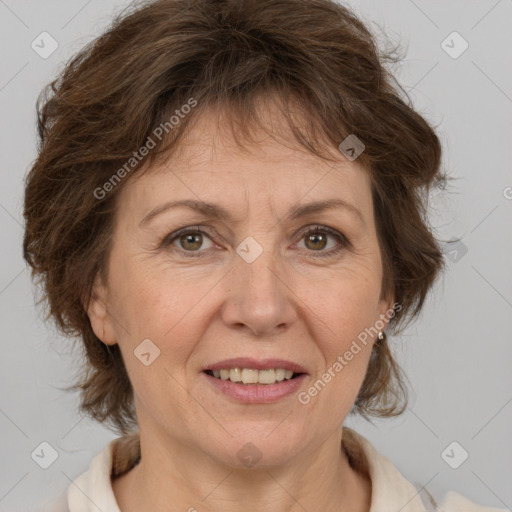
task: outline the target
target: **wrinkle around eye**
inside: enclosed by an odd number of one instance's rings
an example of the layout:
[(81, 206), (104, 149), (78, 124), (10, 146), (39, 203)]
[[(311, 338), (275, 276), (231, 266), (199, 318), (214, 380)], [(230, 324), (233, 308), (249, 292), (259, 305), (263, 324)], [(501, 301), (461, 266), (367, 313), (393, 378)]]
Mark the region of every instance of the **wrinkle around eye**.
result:
[[(185, 253), (204, 252), (216, 249), (218, 250), (227, 249), (231, 246), (236, 250), (238, 237), (242, 242), (247, 237), (242, 233), (238, 236), (228, 227), (227, 232), (223, 234), (213, 223), (186, 224), (181, 222), (176, 224), (176, 229), (169, 229), (167, 221), (144, 232), (144, 241), (145, 249), (153, 252), (168, 248), (174, 248)], [(283, 230), (282, 236), (288, 238), (286, 249), (292, 249), (298, 245), (302, 246), (300, 251), (315, 253), (329, 252), (321, 249), (317, 251), (304, 247), (306, 236), (315, 230), (327, 236), (332, 240), (336, 240), (348, 250), (355, 251), (356, 247), (365, 245), (366, 232), (355, 226), (351, 222), (344, 223), (337, 220), (333, 222), (333, 219), (325, 219), (324, 223), (308, 223), (290, 233), (287, 229), (288, 234)], [(197, 250), (187, 250), (177, 246), (179, 237), (186, 234), (200, 234), (203, 238), (203, 245)], [(210, 247), (204, 248), (208, 243)]]
[[(299, 240), (290, 246), (293, 248), (302, 245), (299, 249), (293, 249), (301, 252), (304, 257), (321, 258), (325, 258), (334, 257), (344, 250), (351, 249), (352, 245), (349, 239), (341, 232), (333, 228), (321, 225), (311, 225), (303, 229), (301, 233), (296, 233), (293, 238)], [(207, 257), (211, 252), (223, 248), (213, 238), (204, 227), (196, 226), (189, 226), (174, 231), (163, 238), (160, 247), (176, 253), (180, 256), (187, 258), (192, 258)], [(328, 247), (329, 241), (335, 241), (335, 245), (327, 250), (321, 247), (317, 250), (306, 248), (307, 238), (314, 235), (320, 235), (326, 237)], [(182, 238), (190, 235), (200, 235), (202, 239), (200, 248), (188, 250), (180, 246)], [(205, 242), (207, 246), (209, 241), (211, 247), (204, 247)]]

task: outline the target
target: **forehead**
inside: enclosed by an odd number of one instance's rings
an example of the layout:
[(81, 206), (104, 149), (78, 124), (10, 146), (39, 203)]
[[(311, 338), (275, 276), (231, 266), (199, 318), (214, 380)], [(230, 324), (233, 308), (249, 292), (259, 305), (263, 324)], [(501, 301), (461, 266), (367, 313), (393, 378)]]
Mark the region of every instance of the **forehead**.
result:
[[(343, 167), (358, 169), (364, 174), (364, 168), (355, 161), (351, 162), (330, 142), (323, 141), (322, 148), (333, 161), (327, 160), (315, 155), (300, 144), (290, 127), (283, 113), (278, 109), (283, 108), (279, 100), (266, 102), (259, 100), (256, 108), (257, 122), (246, 124), (239, 113), (225, 109), (219, 111), (219, 107), (213, 106), (205, 108), (195, 117), (173, 153), (172, 160), (182, 167), (210, 167), (217, 162), (233, 158), (255, 162), (269, 160), (282, 163), (289, 161), (294, 165), (301, 163), (310, 167), (312, 171), (322, 172), (337, 164)], [(290, 116), (299, 127), (306, 124), (303, 113)]]
[(231, 125), (219, 119), (217, 114), (207, 110), (199, 116), (180, 140), (174, 153), (150, 168), (130, 182), (122, 194), (133, 209), (140, 204), (164, 202), (173, 199), (189, 199), (220, 202), (228, 200), (234, 207), (236, 203), (262, 203), (278, 212), (288, 204), (338, 198), (354, 203), (362, 210), (371, 208), (370, 176), (366, 169), (355, 161), (350, 161), (336, 148), (330, 149), (330, 156), (334, 157), (335, 161), (328, 161), (309, 152), (294, 138), (284, 117), (266, 112), (262, 116), (263, 122), (268, 122), (264, 130), (257, 126), (251, 128), (251, 141), (242, 140), (242, 147), (237, 141)]

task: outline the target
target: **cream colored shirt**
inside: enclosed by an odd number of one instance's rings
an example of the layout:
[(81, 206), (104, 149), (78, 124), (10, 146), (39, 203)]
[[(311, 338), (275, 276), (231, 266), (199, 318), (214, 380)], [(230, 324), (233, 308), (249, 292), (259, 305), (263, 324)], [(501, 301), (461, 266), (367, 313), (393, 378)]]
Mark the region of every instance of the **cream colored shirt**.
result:
[[(371, 479), (372, 491), (370, 512), (453, 512), (510, 512), (505, 509), (499, 509), (477, 505), (456, 492), (450, 491), (436, 510), (432, 504), (423, 502), (419, 490), (403, 476), (387, 458), (376, 451), (372, 444), (364, 437), (351, 429), (343, 427), (343, 446), (351, 464), (354, 468), (367, 474)], [(69, 487), (67, 493), (69, 512), (121, 512), (114, 495), (110, 477), (126, 472), (136, 463), (140, 453), (138, 433), (114, 439), (101, 452), (94, 457), (88, 470), (75, 479)]]

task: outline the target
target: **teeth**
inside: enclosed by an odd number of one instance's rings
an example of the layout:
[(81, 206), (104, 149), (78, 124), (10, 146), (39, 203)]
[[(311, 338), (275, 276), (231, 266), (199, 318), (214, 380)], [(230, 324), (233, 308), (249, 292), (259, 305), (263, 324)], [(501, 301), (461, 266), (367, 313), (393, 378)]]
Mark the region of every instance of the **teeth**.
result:
[(244, 384), (272, 384), (291, 379), (294, 371), (282, 369), (268, 369), (260, 370), (244, 368), (233, 368), (229, 369), (213, 370), (214, 377), (224, 380), (229, 380), (233, 382), (240, 382)]
[(229, 380), (231, 380), (233, 382), (238, 382), (242, 381), (242, 372), (239, 368), (235, 368), (230, 370), (229, 371)]
[(254, 384), (258, 383), (258, 376), (259, 372), (258, 370), (248, 369), (244, 369), (246, 368), (242, 369), (242, 383), (245, 384)]
[(275, 372), (275, 377), (277, 382), (282, 381), (285, 379), (286, 371), (287, 370), (281, 369), (276, 369)]
[(274, 369), (271, 369), (267, 370), (260, 370), (259, 373), (259, 383), (266, 384), (272, 384), (276, 382), (275, 374), (275, 370)]

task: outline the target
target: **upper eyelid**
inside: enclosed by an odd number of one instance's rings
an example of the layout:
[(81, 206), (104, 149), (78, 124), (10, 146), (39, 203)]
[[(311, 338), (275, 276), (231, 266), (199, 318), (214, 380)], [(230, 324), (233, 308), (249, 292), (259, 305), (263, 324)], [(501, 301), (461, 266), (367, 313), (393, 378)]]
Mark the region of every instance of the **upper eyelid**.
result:
[[(301, 229), (295, 236), (300, 235), (300, 239), (312, 232), (317, 231), (324, 231), (329, 235), (338, 239), (342, 245), (350, 245), (350, 242), (345, 235), (334, 228), (320, 224), (312, 224)], [(213, 243), (212, 235), (207, 231), (213, 229), (207, 226), (188, 226), (172, 232), (163, 239), (163, 244), (171, 244), (180, 236), (191, 233), (198, 233), (205, 234)]]

